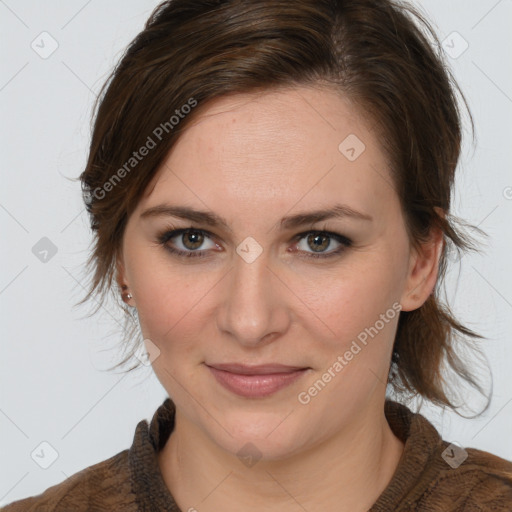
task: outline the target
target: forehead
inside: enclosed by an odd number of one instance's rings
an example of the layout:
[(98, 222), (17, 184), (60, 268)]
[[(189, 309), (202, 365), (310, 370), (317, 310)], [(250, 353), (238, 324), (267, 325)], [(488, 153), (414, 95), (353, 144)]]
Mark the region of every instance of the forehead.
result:
[(226, 201), (239, 208), (239, 212), (272, 207), (291, 208), (300, 201), (301, 208), (321, 205), (331, 198), (371, 209), (381, 200), (392, 200), (394, 192), (390, 184), (388, 165), (377, 135), (372, 130), (372, 122), (347, 100), (334, 90), (303, 87), (252, 94), (240, 94), (224, 97), (211, 102), (190, 124), (170, 152), (154, 179), (149, 193), (144, 200), (145, 205), (165, 200), (184, 199), (197, 205), (198, 200), (208, 207), (226, 206)]

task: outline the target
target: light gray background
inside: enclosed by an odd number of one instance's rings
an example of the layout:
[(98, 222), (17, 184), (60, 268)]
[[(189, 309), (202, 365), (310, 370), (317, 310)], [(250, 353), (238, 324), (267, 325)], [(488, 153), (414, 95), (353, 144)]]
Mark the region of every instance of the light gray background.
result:
[[(83, 265), (87, 257), (90, 238), (88, 219), (82, 204), (79, 184), (68, 179), (77, 177), (84, 166), (87, 153), (91, 107), (97, 91), (126, 45), (140, 30), (157, 2), (145, 0), (6, 1), (0, 1), (1, 39), (0, 111), (2, 129), (0, 215), (2, 234), (2, 271), (0, 277), (1, 336), (0, 441), (0, 505), (43, 491), (81, 469), (105, 459), (130, 446), (137, 422), (150, 416), (167, 395), (148, 367), (128, 375), (103, 371), (115, 361), (120, 332), (115, 313), (102, 310), (95, 319), (81, 319), (86, 310), (72, 307), (82, 295)], [(512, 80), (510, 67), (512, 6), (511, 0), (430, 0), (419, 2), (436, 25), (441, 39), (448, 37), (446, 50), (453, 55), (448, 59), (469, 100), (476, 123), (478, 140), (476, 148), (466, 144), (453, 212), (484, 229), (490, 236), (485, 254), (463, 257), (457, 286), (458, 269), (451, 270), (448, 291), (458, 315), (466, 323), (489, 338), (484, 350), (494, 374), (494, 394), (491, 409), (479, 420), (464, 420), (452, 413), (425, 406), (420, 410), (435, 423), (445, 439), (496, 453), (512, 460), (512, 335), (512, 275), (511, 268), (512, 160)], [(50, 238), (58, 252), (44, 264), (31, 250), (42, 237)], [(42, 469), (30, 456), (36, 448), (48, 458), (52, 451), (39, 444), (45, 440), (58, 452), (58, 457), (48, 469)], [(57, 50), (45, 60), (31, 48), (33, 40), (41, 52), (51, 49), (51, 38), (39, 35), (46, 30), (58, 44)], [(468, 397), (468, 404), (477, 406), (476, 398)], [(459, 56), (467, 41), (469, 48)]]

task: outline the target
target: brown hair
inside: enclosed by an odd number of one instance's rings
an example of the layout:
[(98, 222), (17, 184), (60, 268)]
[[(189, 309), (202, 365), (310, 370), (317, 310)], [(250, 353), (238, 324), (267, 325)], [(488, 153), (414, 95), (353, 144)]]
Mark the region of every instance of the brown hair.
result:
[[(400, 199), (411, 243), (416, 246), (427, 239), (432, 229), (442, 229), (445, 241), (458, 250), (473, 249), (470, 238), (459, 229), (449, 214), (452, 187), (461, 145), (461, 116), (456, 95), (460, 92), (442, 58), (439, 43), (431, 26), (412, 8), (387, 0), (171, 0), (161, 3), (151, 15), (142, 32), (132, 41), (103, 87), (94, 108), (95, 118), (87, 165), (80, 177), (94, 235), (94, 246), (88, 264), (93, 270), (89, 292), (82, 303), (97, 293), (103, 300), (112, 287), (125, 224), (164, 158), (191, 121), (213, 99), (229, 94), (253, 92), (279, 87), (329, 85), (359, 106), (377, 127), (393, 173), (393, 183)], [(482, 388), (457, 355), (454, 347), (459, 336), (476, 339), (481, 337), (459, 323), (438, 298), (446, 267), (446, 244), (440, 260), (440, 272), (435, 292), (415, 311), (401, 313), (391, 362), (389, 382), (399, 394), (419, 395), (437, 404), (457, 408), (447, 392), (444, 365), (483, 394)], [(133, 152), (150, 147), (142, 159)]]

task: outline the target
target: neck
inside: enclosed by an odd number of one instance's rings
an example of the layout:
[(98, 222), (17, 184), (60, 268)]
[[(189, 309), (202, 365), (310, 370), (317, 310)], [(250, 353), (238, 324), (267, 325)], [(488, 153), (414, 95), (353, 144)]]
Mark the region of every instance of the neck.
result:
[(261, 510), (287, 512), (297, 511), (301, 507), (306, 510), (367, 511), (387, 486), (395, 470), (403, 450), (403, 443), (394, 436), (386, 420), (383, 407), (369, 407), (358, 412), (356, 418), (339, 433), (308, 449), (286, 459), (274, 460), (261, 460), (251, 467), (244, 466), (236, 455), (228, 453), (217, 445), (199, 429), (176, 410), (175, 427), (163, 450), (159, 454), (159, 465), (166, 484), (181, 510), (206, 512), (222, 510), (227, 512), (243, 510), (249, 512)]

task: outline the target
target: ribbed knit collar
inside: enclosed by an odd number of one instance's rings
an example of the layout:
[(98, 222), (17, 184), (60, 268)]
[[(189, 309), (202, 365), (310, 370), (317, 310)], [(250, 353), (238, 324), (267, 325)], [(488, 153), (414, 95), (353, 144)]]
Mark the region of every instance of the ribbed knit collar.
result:
[[(405, 445), (401, 459), (389, 484), (372, 507), (369, 512), (388, 512), (397, 508), (404, 500), (413, 486), (420, 480), (431, 465), (429, 463), (437, 452), (442, 441), (436, 429), (422, 415), (413, 413), (405, 405), (389, 400), (385, 404), (385, 414), (392, 431)], [(132, 446), (129, 451), (130, 464), (132, 473), (133, 488), (137, 498), (138, 507), (141, 512), (165, 511), (170, 512), (181, 512), (164, 482), (159, 466), (157, 454), (164, 446), (174, 428), (175, 405), (168, 397), (155, 413), (149, 425), (145, 419), (137, 424)]]
[(158, 511), (173, 512), (181, 512), (169, 491), (163, 479), (158, 462), (157, 453), (162, 449), (174, 428), (175, 406), (171, 399), (167, 398), (154, 414), (150, 424), (145, 419), (138, 423), (129, 455), (132, 475), (133, 489), (137, 497), (137, 502), (140, 512), (154, 512)]
[(407, 508), (408, 501), (412, 500), (411, 490), (416, 486), (419, 495), (422, 491), (418, 483), (422, 481), (426, 482), (430, 480), (443, 464), (446, 464), (442, 458), (438, 456), (443, 441), (435, 427), (421, 414), (415, 413), (402, 404), (388, 400), (385, 403), (385, 414), (389, 425), (396, 437), (404, 443), (404, 449), (396, 469), (388, 485), (368, 512), (382, 512), (397, 511), (402, 507)]

